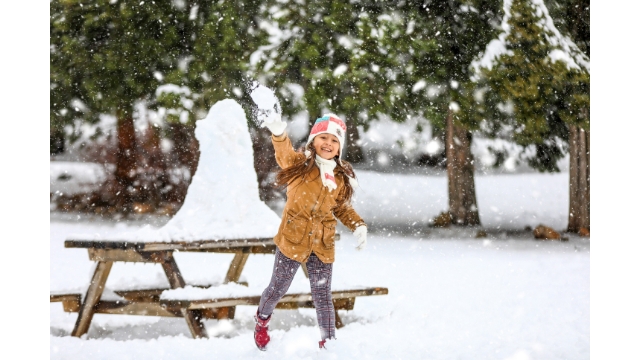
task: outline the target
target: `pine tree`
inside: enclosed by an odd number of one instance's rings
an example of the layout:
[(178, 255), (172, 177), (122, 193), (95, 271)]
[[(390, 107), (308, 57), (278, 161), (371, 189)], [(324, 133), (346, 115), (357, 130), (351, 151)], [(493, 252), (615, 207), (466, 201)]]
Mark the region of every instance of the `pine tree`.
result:
[(182, 141), (177, 141), (175, 148), (182, 162), (188, 164), (192, 175), (195, 171), (199, 154), (194, 134), (195, 121), (205, 117), (210, 107), (218, 101), (228, 98), (234, 98), (242, 104), (245, 109), (251, 110), (253, 103), (249, 96), (249, 56), (264, 40), (264, 34), (258, 31), (258, 16), (259, 2), (254, 0), (213, 2), (202, 0), (185, 1), (180, 11), (188, 15), (179, 26), (182, 30), (181, 40), (184, 51), (169, 72), (163, 74), (163, 83), (183, 87), (180, 93), (168, 92), (156, 93), (151, 104), (153, 109), (160, 109), (164, 115), (170, 135)]
[(469, 67), (472, 60), (497, 33), (496, 26), (500, 9), (497, 1), (476, 0), (431, 2), (417, 1), (396, 2), (368, 1), (339, 2), (326, 0), (307, 4), (289, 3), (284, 6), (275, 1), (266, 8), (270, 11), (264, 16), (273, 18), (277, 22), (283, 41), (274, 41), (272, 47), (264, 51), (261, 65), (273, 73), (272, 82), (281, 90), (289, 83), (300, 84), (305, 90), (305, 104), (312, 115), (326, 108), (346, 115), (351, 131), (347, 159), (354, 161), (361, 157), (352, 145), (357, 142), (354, 124), (365, 127), (383, 114), (396, 121), (403, 121), (412, 116), (420, 116), (428, 119), (441, 131), (445, 131), (447, 118), (452, 129), (448, 148), (455, 146), (455, 152), (449, 154), (450, 212), (456, 223), (468, 225), (479, 224), (473, 177), (473, 159), (470, 152), (471, 130), (477, 127), (476, 118), (470, 115), (472, 94)]
[[(570, 210), (569, 231), (578, 231), (575, 226), (588, 228), (589, 198), (588, 162), (589, 124), (589, 59), (568, 39), (558, 32), (541, 0), (514, 0), (505, 2), (506, 15), (502, 25), (505, 31), (490, 45), (479, 63), (481, 77), (479, 82), (488, 86), (484, 98), (477, 106), (481, 109), (486, 109), (484, 129), (487, 135), (509, 139), (521, 146), (530, 166), (541, 171), (559, 172), (557, 163), (569, 150), (572, 170)], [(579, 225), (572, 226), (574, 216), (581, 219)], [(574, 149), (577, 144), (582, 150)]]
[[(569, 125), (570, 179), (570, 198), (568, 232), (579, 232), (583, 229), (590, 229), (590, 149), (590, 131), (575, 125)], [(590, 56), (590, 2), (586, 0), (547, 0), (549, 11), (554, 23), (561, 33), (568, 34), (582, 52), (588, 57)]]
[[(382, 2), (370, 1), (356, 1), (347, 3), (340, 1), (324, 0), (311, 2), (305, 4), (294, 2), (283, 5), (275, 1), (266, 6), (264, 17), (278, 27), (282, 37), (274, 40), (271, 46), (261, 51), (262, 55), (257, 72), (282, 94), (286, 94), (289, 84), (299, 84), (304, 90), (304, 106), (308, 110), (311, 124), (323, 112), (328, 110), (344, 116), (348, 127), (346, 157), (351, 162), (361, 162), (363, 158), (357, 126), (367, 128), (370, 121), (383, 113), (397, 120), (405, 120), (408, 109), (397, 101), (404, 86), (401, 80), (404, 60), (408, 55), (410, 42), (406, 32), (408, 20), (404, 14)], [(285, 96), (284, 112), (299, 111), (298, 107), (287, 103), (289, 96)]]
[[(117, 117), (117, 129), (118, 149), (115, 176), (118, 185), (119, 205), (125, 209), (130, 208), (132, 203), (132, 190), (136, 172), (135, 145), (136, 138), (133, 123), (133, 106), (135, 102), (150, 96), (159, 84), (154, 72), (166, 72), (175, 64), (174, 60), (182, 51), (179, 40), (179, 29), (173, 25), (176, 15), (171, 2), (119, 2), (100, 0), (85, 4), (80, 1), (54, 1), (50, 2), (51, 24), (52, 98), (56, 100), (51, 105), (53, 118), (69, 118), (70, 108), (83, 113), (73, 115), (88, 120), (94, 119), (101, 113), (111, 113)], [(73, 102), (82, 104), (81, 108), (73, 106)]]
[[(205, 111), (216, 101), (229, 96), (246, 81), (244, 74), (255, 37), (250, 34), (257, 32), (254, 16), (258, 5), (255, 1), (212, 2), (189, 0), (180, 1), (162, 0), (131, 2), (127, 1), (97, 0), (86, 4), (78, 0), (55, 0), (50, 3), (51, 25), (51, 127), (52, 138), (59, 135), (62, 128), (76, 120), (95, 121), (100, 114), (114, 114), (117, 118), (118, 149), (115, 176), (117, 183), (117, 204), (121, 210), (130, 210), (136, 187), (136, 136), (133, 124), (133, 104), (144, 100), (150, 107), (163, 110), (171, 133), (178, 140), (176, 150), (190, 166), (193, 174), (197, 165), (197, 147), (192, 135), (195, 118), (204, 116)], [(169, 84), (184, 88), (189, 97), (171, 92), (156, 92), (160, 86)]]
[(500, 14), (499, 2), (479, 0), (469, 1), (457, 1), (450, 0), (425, 3), (417, 2), (414, 6), (420, 10), (420, 14), (426, 26), (422, 26), (422, 36), (435, 39), (437, 43), (435, 54), (415, 59), (420, 63), (415, 66), (420, 69), (424, 77), (432, 80), (438, 90), (429, 96), (426, 89), (416, 94), (422, 96), (419, 103), (425, 110), (426, 115), (438, 129), (444, 130), (447, 165), (449, 205), (448, 213), (455, 225), (480, 225), (474, 178), (474, 160), (471, 152), (472, 132), (478, 128), (479, 122), (475, 115), (473, 96), (477, 85), (471, 81), (471, 63), (497, 33), (496, 25)]

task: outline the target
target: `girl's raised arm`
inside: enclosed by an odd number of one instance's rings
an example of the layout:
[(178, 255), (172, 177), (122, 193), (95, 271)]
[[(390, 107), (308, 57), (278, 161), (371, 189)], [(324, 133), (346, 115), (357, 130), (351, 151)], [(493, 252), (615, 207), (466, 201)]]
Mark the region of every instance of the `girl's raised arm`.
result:
[(272, 142), (275, 150), (275, 154), (276, 160), (279, 166), (283, 169), (287, 168), (291, 166), (306, 156), (301, 153), (296, 152), (293, 148), (293, 146), (286, 132), (278, 136), (272, 134)]

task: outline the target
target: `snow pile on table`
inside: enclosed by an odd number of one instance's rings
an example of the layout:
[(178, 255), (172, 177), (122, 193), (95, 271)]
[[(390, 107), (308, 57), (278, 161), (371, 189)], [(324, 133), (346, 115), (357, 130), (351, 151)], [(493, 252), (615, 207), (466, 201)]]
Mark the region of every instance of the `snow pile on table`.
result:
[[(188, 285), (183, 288), (172, 289), (163, 291), (160, 296), (160, 300), (201, 300), (256, 296), (260, 296), (264, 290), (264, 286), (246, 286), (235, 283), (226, 284), (205, 288), (192, 286)], [(375, 286), (364, 286), (360, 285), (354, 286), (345, 282), (344, 279), (333, 279), (332, 284), (332, 291), (341, 290), (357, 290)], [(311, 293), (309, 281), (298, 281), (292, 283), (287, 292), (288, 294)], [(297, 271), (302, 273), (302, 268)]]
[(235, 283), (221, 285), (207, 288), (196, 287), (188, 285), (182, 288), (167, 290), (163, 291), (159, 298), (162, 300), (193, 300), (214, 299), (238, 297), (252, 296), (261, 294), (257, 290)]
[(245, 114), (241, 106), (233, 100), (226, 99), (216, 103), (210, 110), (206, 118), (197, 122), (195, 134), (200, 146), (200, 155), (199, 164), (187, 193), (183, 206), (175, 216), (163, 227), (159, 229), (148, 226), (133, 232), (112, 232), (90, 235), (74, 235), (73, 238), (79, 239), (143, 241), (176, 241), (263, 238), (274, 237), (280, 224), (280, 219), (259, 197), (257, 178), (254, 167), (253, 151)]
[[(81, 301), (84, 301), (87, 292), (88, 284), (83, 286), (78, 286), (70, 288), (54, 290), (50, 290), (50, 295), (81, 294)], [(110, 288), (105, 287), (100, 298), (101, 300), (108, 301), (122, 301), (127, 300), (119, 295), (113, 290)], [(124, 289), (117, 289), (120, 290), (126, 290)]]

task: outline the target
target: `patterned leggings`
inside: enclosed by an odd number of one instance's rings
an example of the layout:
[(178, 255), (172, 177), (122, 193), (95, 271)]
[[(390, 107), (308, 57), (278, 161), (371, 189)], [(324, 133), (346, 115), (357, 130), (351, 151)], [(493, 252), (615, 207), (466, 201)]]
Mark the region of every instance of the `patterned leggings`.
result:
[[(329, 338), (335, 338), (335, 313), (331, 293), (332, 271), (332, 264), (326, 264), (319, 260), (313, 252), (307, 262), (311, 292), (315, 307), (322, 340)], [(301, 263), (290, 259), (285, 256), (277, 248), (276, 252), (273, 271), (271, 281), (269, 285), (262, 294), (258, 310), (259, 314), (266, 316), (270, 316), (279, 300), (285, 295)]]

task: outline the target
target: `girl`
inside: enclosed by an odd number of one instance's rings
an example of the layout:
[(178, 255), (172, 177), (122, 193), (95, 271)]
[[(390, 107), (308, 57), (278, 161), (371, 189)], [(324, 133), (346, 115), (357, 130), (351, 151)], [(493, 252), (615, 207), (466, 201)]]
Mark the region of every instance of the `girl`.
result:
[(320, 348), (324, 348), (327, 339), (335, 339), (335, 313), (331, 295), (332, 267), (334, 260), (334, 241), (336, 218), (355, 233), (358, 243), (357, 250), (363, 249), (366, 244), (367, 226), (352, 207), (350, 201), (356, 184), (354, 171), (350, 165), (340, 159), (345, 145), (346, 124), (335, 114), (327, 114), (317, 120), (310, 133), (304, 153), (295, 152), (285, 131), (286, 125), (276, 112), (270, 122), (265, 122), (265, 126), (272, 132), (272, 140), (275, 150), (276, 161), (282, 169), (276, 179), (278, 184), (287, 186), (287, 199), (280, 227), (274, 241), (277, 247), (271, 282), (262, 295), (255, 317), (256, 325), (253, 338), (259, 350), (265, 350), (269, 342), (268, 325), (275, 306), (287, 291), (301, 263), (306, 263), (311, 287), (311, 292), (321, 333)]

